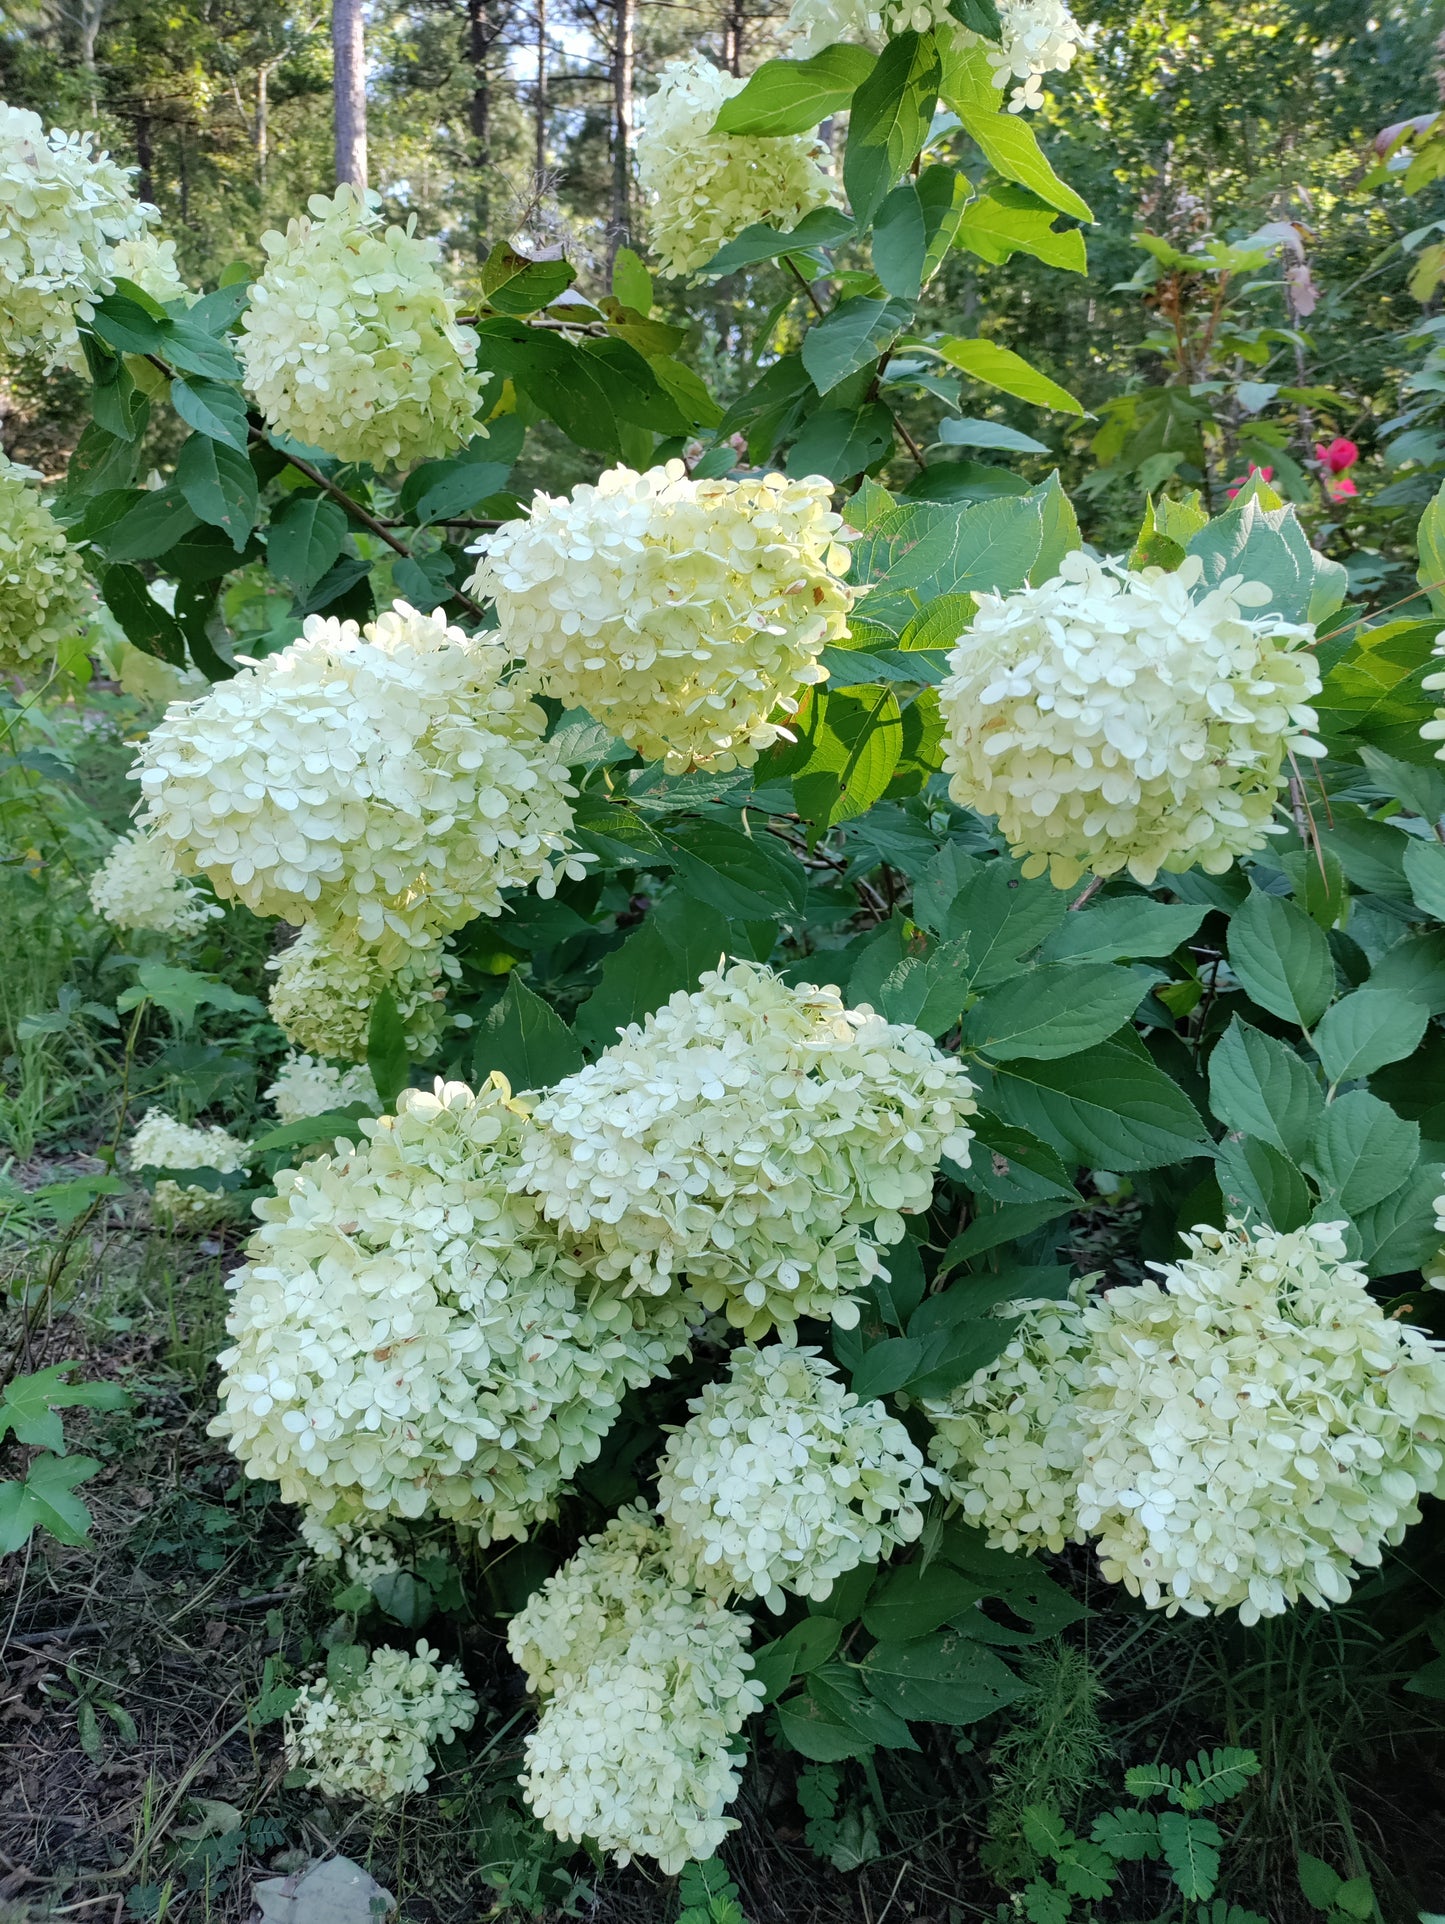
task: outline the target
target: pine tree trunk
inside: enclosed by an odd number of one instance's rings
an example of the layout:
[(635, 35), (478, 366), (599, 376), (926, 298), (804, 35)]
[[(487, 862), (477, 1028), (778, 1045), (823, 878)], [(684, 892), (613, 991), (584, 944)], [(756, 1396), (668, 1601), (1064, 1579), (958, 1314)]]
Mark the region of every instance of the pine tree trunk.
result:
[(534, 103), (534, 128), (535, 142), (534, 165), (539, 193), (546, 175), (548, 93), (546, 31), (547, 18), (546, 0), (535, 0), (537, 25), (536, 72)]
[(137, 198), (144, 203), (154, 204), (152, 126), (150, 113), (143, 111), (136, 114), (135, 129), (136, 157), (138, 169), (136, 183)]
[(367, 120), (365, 86), (365, 57), (362, 0), (332, 0), (332, 28), (334, 59), (334, 115), (336, 172), (338, 184), (348, 182), (363, 192), (367, 185)]
[(489, 248), (490, 207), (490, 119), (491, 97), (490, 52), (495, 33), (488, 0), (467, 0), (468, 42), (468, 59), (472, 69), (473, 83), (469, 106), (469, 128), (471, 136), (476, 187), (475, 201), (478, 255), (484, 258)]
[(613, 52), (613, 93), (614, 97), (612, 222), (609, 243), (609, 263), (614, 259), (618, 248), (630, 240), (635, 13), (635, 0), (616, 0), (616, 28)]

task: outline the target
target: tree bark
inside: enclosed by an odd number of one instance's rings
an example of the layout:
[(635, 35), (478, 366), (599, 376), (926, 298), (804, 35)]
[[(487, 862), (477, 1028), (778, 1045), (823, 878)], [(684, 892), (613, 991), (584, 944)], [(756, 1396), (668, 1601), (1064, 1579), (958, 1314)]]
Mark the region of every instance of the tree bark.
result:
[(537, 28), (535, 93), (534, 98), (534, 168), (540, 193), (546, 174), (548, 93), (546, 30), (547, 21), (546, 0), (535, 0)]
[(135, 140), (138, 171), (136, 185), (137, 197), (141, 202), (154, 204), (152, 125), (149, 113), (143, 110), (137, 113), (135, 121)]
[(338, 184), (349, 183), (364, 193), (367, 186), (367, 126), (363, 0), (332, 0), (332, 29), (334, 60), (334, 113), (336, 173)]
[(256, 105), (254, 129), (254, 140), (256, 175), (258, 187), (264, 190), (266, 182), (269, 142), (269, 99), (268, 90), (270, 63), (263, 60), (258, 66), (256, 88)]
[(469, 128), (472, 142), (476, 189), (475, 195), (478, 255), (484, 258), (488, 251), (491, 205), (489, 172), (491, 165), (490, 130), (491, 88), (490, 53), (496, 34), (489, 0), (467, 0), (468, 59), (472, 69), (473, 83), (469, 106)]
[(743, 0), (727, 0), (723, 29), (723, 63), (727, 71), (735, 76), (741, 76), (741, 65), (744, 48), (745, 17)]
[(615, 34), (613, 52), (613, 183), (611, 231), (609, 239), (609, 264), (614, 261), (618, 248), (629, 241), (630, 235), (635, 19), (635, 0), (615, 0)]

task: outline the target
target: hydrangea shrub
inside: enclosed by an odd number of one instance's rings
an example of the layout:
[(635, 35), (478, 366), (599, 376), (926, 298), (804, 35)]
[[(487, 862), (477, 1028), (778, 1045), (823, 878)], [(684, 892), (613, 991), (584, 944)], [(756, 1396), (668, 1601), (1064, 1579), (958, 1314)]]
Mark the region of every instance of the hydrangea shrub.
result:
[[(255, 1220), (234, 1267), (215, 1434), (294, 1509), (313, 1583), (340, 1576), (363, 1625), (425, 1592), (448, 1648), (460, 1593), (424, 1572), (465, 1571), (467, 1619), (500, 1618), (534, 1717), (517, 1738), (517, 1795), (558, 1838), (674, 1872), (729, 1837), (750, 1744), (840, 1764), (1015, 1702), (1017, 1649), (1066, 1627), (1130, 1594), (1157, 1611), (1259, 1618), (1337, 1606), (1405, 1540), (1445, 1458), (1445, 1354), (1434, 1337), (1445, 1175), (1437, 1111), (1445, 778), (1437, 765), (1443, 503), (1421, 524), (1422, 593), (1400, 617), (1345, 602), (1342, 534), (1253, 475), (1212, 512), (1184, 470), (1148, 508), (1130, 554), (1092, 553), (1058, 479), (929, 457), (940, 378), (1045, 434), (1080, 403), (993, 337), (946, 335), (923, 296), (954, 247), (1002, 267), (1016, 244), (1081, 269), (1090, 209), (1048, 163), (1027, 114), (1082, 39), (1062, 0), (867, 7), (797, 0), (793, 55), (739, 80), (698, 57), (670, 69), (648, 113), (641, 160), (660, 275), (733, 276), (778, 328), (716, 400), (641, 255), (619, 249), (612, 278), (499, 243), (463, 306), (437, 243), (343, 188), (270, 237), (254, 280), (202, 291), (94, 143), (0, 108), (0, 345), (87, 371), (95, 416), (61, 484), (0, 468), (0, 666), (39, 689), (83, 683), (99, 595), (126, 687), (170, 699), (136, 751), (137, 824), (90, 878), (95, 913), (126, 936), (136, 1022), (178, 976), (224, 999), (213, 965), (248, 916), (269, 924), (270, 1022), (249, 1030), (279, 1127), (246, 1144), (218, 1114), (144, 1114), (121, 1160), (153, 1188), (155, 1218), (219, 1229), (248, 1181)], [(426, 1646), (336, 1649), (292, 1709), (284, 1747), (324, 1796), (381, 1801), (416, 1791), (510, 1716)], [(525, 487), (541, 418), (571, 442), (584, 478), (563, 494)], [(167, 407), (174, 470), (142, 473)]]

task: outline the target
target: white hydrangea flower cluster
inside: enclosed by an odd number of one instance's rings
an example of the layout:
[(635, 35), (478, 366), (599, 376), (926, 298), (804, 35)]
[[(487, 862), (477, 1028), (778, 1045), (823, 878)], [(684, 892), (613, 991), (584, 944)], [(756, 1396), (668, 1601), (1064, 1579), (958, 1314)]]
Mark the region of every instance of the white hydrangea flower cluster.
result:
[(61, 644), (73, 639), (92, 607), (93, 597), (79, 556), (33, 484), (40, 478), (34, 471), (13, 462), (0, 451), (0, 673), (23, 672), (54, 658)]
[(93, 874), (88, 889), (90, 903), (97, 913), (121, 930), (179, 934), (192, 934), (224, 911), (176, 872), (169, 849), (145, 829), (136, 829), (115, 842), (101, 867)]
[(657, 1509), (672, 1537), (674, 1575), (705, 1594), (762, 1598), (781, 1612), (786, 1592), (821, 1602), (838, 1578), (920, 1535), (931, 1475), (903, 1425), (878, 1401), (863, 1403), (838, 1380), (833, 1366), (815, 1350), (781, 1345), (735, 1350), (726, 1382), (709, 1383), (690, 1405), (690, 1421), (670, 1439), (659, 1465)]
[(444, 1014), (444, 977), (456, 980), (461, 967), (440, 941), (407, 949), (399, 963), (388, 967), (375, 947), (360, 943), (350, 931), (308, 922), (282, 954), (268, 963), (276, 978), (268, 998), (269, 1013), (290, 1043), (316, 1055), (358, 1064), (366, 1057), (371, 1009), (383, 987), (392, 991), (412, 1056), (425, 1056), (434, 1050)]
[(968, 1521), (985, 1530), (990, 1546), (1012, 1552), (1061, 1551), (1066, 1543), (1086, 1540), (1078, 1521), (1077, 1487), (1084, 1440), (1075, 1404), (1085, 1386), (1088, 1342), (1082, 1319), (1088, 1284), (1081, 1279), (1065, 1300), (1027, 1300), (1009, 1307), (1026, 1318), (999, 1357), (945, 1397), (924, 1400), (921, 1407), (934, 1429), (928, 1455), (944, 1474), (945, 1493), (959, 1502)]
[(1172, 574), (1153, 567), (1139, 572), (1074, 551), (1050, 582), (1002, 597), (981, 596), (977, 615), (949, 656), (951, 673), (939, 690), (946, 724), (944, 765), (955, 801), (997, 819), (1026, 876), (1049, 873), (1057, 887), (1070, 887), (1087, 873), (1106, 877), (1126, 869), (1142, 885), (1196, 865), (1216, 874), (1265, 842), (1284, 779), (1285, 755), (1322, 755), (1310, 700), (1321, 691), (1311, 628), (1246, 611), (1270, 599), (1266, 587), (1234, 578), (1196, 594), (1203, 563), (1191, 556)]
[(47, 129), (36, 113), (0, 101), (0, 349), (12, 356), (39, 353), (49, 368), (59, 363), (84, 368), (76, 323), (93, 318), (93, 301), (112, 288), (114, 244), (139, 237), (159, 215), (155, 208), (135, 201), (129, 184), (132, 172), (94, 150), (94, 136)]
[(994, 43), (960, 27), (944, 0), (794, 0), (787, 24), (794, 36), (793, 54), (810, 57), (839, 42), (855, 42), (879, 49), (887, 38), (905, 31), (932, 32), (986, 48), (996, 87), (1003, 88), (1016, 79), (1009, 103), (1010, 112), (1043, 106), (1040, 78), (1046, 73), (1066, 71), (1072, 64), (1084, 35), (1065, 0), (997, 0), (1002, 36)]
[(701, 56), (665, 64), (656, 93), (648, 100), (637, 146), (638, 179), (648, 204), (648, 230), (652, 245), (665, 274), (697, 275), (725, 243), (758, 222), (789, 233), (806, 214), (833, 201), (833, 186), (824, 168), (829, 152), (813, 135), (746, 137), (713, 132), (713, 124), (725, 102), (747, 84)]
[(1200, 1615), (1237, 1607), (1244, 1623), (1280, 1614), (1301, 1596), (1322, 1607), (1348, 1599), (1356, 1566), (1373, 1567), (1419, 1517), (1418, 1496), (1440, 1491), (1445, 1460), (1445, 1349), (1388, 1315), (1368, 1293), (1364, 1268), (1348, 1260), (1342, 1222), (1290, 1232), (1200, 1229), (1185, 1238), (1190, 1257), (1160, 1268), (1161, 1282), (1116, 1289), (1084, 1313), (1090, 1339), (1089, 1382), (1077, 1406), (1084, 1433), (1084, 1465), (1078, 1488), (1079, 1523), (1096, 1541), (1102, 1572), (1154, 1607)]
[(289, 1051), (273, 1081), (263, 1093), (264, 1099), (271, 1102), (282, 1125), (322, 1115), (359, 1101), (375, 1106), (378, 1097), (370, 1071), (364, 1064), (341, 1070), (308, 1054)]
[(776, 1326), (786, 1334), (807, 1314), (854, 1326), (859, 1312), (850, 1297), (883, 1268), (877, 1246), (902, 1239), (905, 1214), (927, 1209), (940, 1157), (967, 1165), (974, 1087), (959, 1061), (910, 1024), (890, 1024), (867, 1007), (848, 1010), (834, 987), (789, 986), (767, 967), (741, 962), (703, 974), (698, 990), (681, 993), (543, 1096), (522, 1146), (518, 1183), (539, 1199), (548, 1218), (598, 1241), (601, 1276), (627, 1278), (630, 1288), (665, 1293), (683, 1273), (696, 1298), (756, 1339)]
[(414, 1656), (387, 1646), (372, 1651), (363, 1675), (348, 1686), (335, 1687), (326, 1677), (305, 1686), (285, 1722), (285, 1753), (288, 1766), (306, 1768), (311, 1786), (326, 1795), (382, 1802), (426, 1789), (433, 1767), (432, 1749), (472, 1727), (478, 1704), (459, 1666), (439, 1663), (439, 1652), (419, 1638)]
[(742, 1755), (732, 1747), (745, 1721), (763, 1704), (763, 1686), (749, 1677), (748, 1621), (665, 1577), (668, 1542), (640, 1506), (620, 1516), (542, 1587), (509, 1628), (509, 1645), (543, 1699), (541, 1716), (525, 1747), (524, 1795), (544, 1827), (568, 1841), (592, 1840), (625, 1864), (636, 1854), (654, 1858), (666, 1874), (676, 1874), (689, 1860), (709, 1858), (736, 1824), (725, 1812), (736, 1794)]
[(484, 557), (468, 585), (473, 593), (494, 597), (505, 644), (526, 661), (545, 692), (587, 710), (645, 756), (663, 758), (670, 773), (696, 765), (722, 771), (749, 765), (781, 732), (770, 716), (793, 708), (803, 687), (827, 679), (818, 659), (825, 646), (843, 639), (852, 595), (841, 579), (849, 563), (826, 479), (692, 480), (677, 460), (640, 474), (620, 465), (562, 498), (537, 493), (529, 515), (481, 538), (473, 549)]
[(1178, 1264), (1154, 1265), (1162, 1279), (1040, 1307), (1003, 1357), (931, 1416), (942, 1431), (935, 1457), (948, 1469), (951, 1491), (1001, 1548), (1039, 1548), (1092, 1538), (1104, 1577), (1166, 1612), (1206, 1615), (1236, 1608), (1247, 1625), (1305, 1599), (1323, 1607), (1347, 1600), (1358, 1567), (1373, 1568), (1419, 1517), (1418, 1498), (1445, 1486), (1445, 1348), (1387, 1314), (1369, 1294), (1363, 1266), (1347, 1260), (1344, 1223), (1317, 1224), (1285, 1234), (1231, 1222), (1223, 1229), (1202, 1226), (1184, 1238), (1190, 1255)]
[(434, 1513), (488, 1540), (516, 1536), (551, 1513), (563, 1483), (596, 1454), (626, 1391), (662, 1374), (688, 1344), (686, 1321), (677, 1304), (627, 1300), (598, 1283), (581, 1244), (557, 1240), (530, 1199), (507, 1191), (527, 1113), (496, 1079), (477, 1094), (458, 1082), (402, 1092), (395, 1116), (360, 1123), (363, 1146), (347, 1144), (276, 1177), (276, 1195), (255, 1204), (262, 1223), (233, 1282), (219, 1414), (211, 1425), (254, 1476), (276, 1481), (285, 1500), (303, 1504), (328, 1525)]
[(142, 790), (141, 822), (172, 845), (182, 870), (205, 873), (222, 898), (240, 900), (256, 913), (353, 929), (361, 943), (391, 945), (383, 961), (397, 960), (479, 915), (501, 913), (503, 889), (552, 884), (553, 859), (569, 864), (572, 789), (556, 750), (544, 742), (547, 716), (505, 673), (508, 651), (489, 635), (475, 637), (400, 602), (366, 626), (317, 615), (307, 619), (302, 639), (245, 669), (195, 702), (173, 705), (142, 747), (134, 772)]
[(183, 300), (192, 305), (197, 298), (181, 275), (176, 258), (176, 243), (147, 232), (121, 242), (112, 250), (109, 266), (111, 276), (128, 279), (163, 305)]
[[(224, 1175), (245, 1170), (250, 1157), (249, 1145), (215, 1125), (203, 1128), (186, 1126), (163, 1110), (151, 1107), (134, 1131), (128, 1149), (128, 1164), (133, 1171), (206, 1169)], [(200, 1229), (222, 1218), (230, 1203), (226, 1192), (163, 1177), (154, 1184), (152, 1208), (158, 1220)]]
[(377, 198), (342, 184), (331, 199), (317, 194), (308, 201), (309, 214), (290, 221), (285, 235), (272, 231), (262, 237), (269, 261), (253, 287), (238, 346), (247, 387), (273, 430), (342, 459), (384, 467), (444, 455), (483, 430), (478, 415), (483, 374), (472, 368), (479, 337), (461, 324), (439, 272), (440, 242), (416, 238), (414, 216), (406, 228), (383, 225)]
[[(1423, 740), (1445, 743), (1445, 707), (1439, 707), (1429, 722), (1422, 725), (1419, 732)], [(1434, 694), (1445, 689), (1445, 668), (1422, 679), (1421, 688)], [(1432, 657), (1445, 663), (1445, 639), (1438, 639), (1432, 648)], [(1437, 1212), (1441, 1219), (1437, 1226), (1445, 1230), (1445, 1197), (1437, 1205)], [(1434, 751), (1435, 759), (1445, 760), (1445, 745)]]

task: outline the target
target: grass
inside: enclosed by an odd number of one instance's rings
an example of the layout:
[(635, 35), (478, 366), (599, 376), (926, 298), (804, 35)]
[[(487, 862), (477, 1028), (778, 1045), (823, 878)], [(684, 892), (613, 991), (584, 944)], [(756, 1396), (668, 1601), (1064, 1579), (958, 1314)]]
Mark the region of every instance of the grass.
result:
[[(396, 1894), (410, 1924), (585, 1916), (596, 1924), (672, 1924), (677, 1886), (644, 1866), (601, 1867), (545, 1837), (522, 1809), (515, 1786), (529, 1709), (494, 1610), (518, 1602), (544, 1563), (535, 1545), (478, 1559), (466, 1574), (470, 1607), (411, 1626), (340, 1608), (335, 1572), (306, 1568), (293, 1514), (206, 1434), (240, 1226), (199, 1239), (158, 1231), (137, 1199), (120, 1198), (84, 1230), (38, 1309), (28, 1364), (70, 1360), (130, 1391), (127, 1411), (73, 1415), (69, 1437), (105, 1465), (85, 1490), (96, 1518), (91, 1546), (69, 1550), (43, 1538), (0, 1566), (0, 1713), (8, 1795), (0, 1800), (0, 1924), (57, 1916), (238, 1924), (250, 1915), (252, 1882), (334, 1850), (356, 1857)], [(1284, 1924), (1305, 1924), (1294, 1864), (1301, 1848), (1374, 1881), (1382, 1924), (1445, 1905), (1439, 1705), (1402, 1687), (1428, 1655), (1418, 1628), (1440, 1605), (1442, 1573), (1421, 1562), (1428, 1524), (1399, 1563), (1332, 1615), (1304, 1612), (1255, 1630), (1150, 1617), (1099, 1586), (1082, 1556), (1065, 1559), (1064, 1576), (1096, 1609), (1068, 1640), (1025, 1661), (1030, 1695), (996, 1725), (921, 1728), (921, 1750), (838, 1764), (822, 1805), (798, 1758), (756, 1738), (725, 1859), (752, 1924), (967, 1924), (991, 1918), (1030, 1868), (1020, 1849), (1018, 1810), (1038, 1797), (1077, 1823), (1112, 1798), (1122, 1765), (1229, 1742), (1254, 1748), (1264, 1762), (1227, 1855), (1230, 1897)], [(0, 1168), (24, 1190), (92, 1168), (114, 1128), (118, 1028), (103, 1017), (133, 970), (85, 904), (84, 878), (123, 821), (128, 797), (121, 775), (134, 708), (102, 697), (91, 715), (49, 718), (45, 739), (64, 777), (0, 776), (0, 816), (19, 858), (0, 870), (0, 915), (11, 939), (0, 981)], [(285, 1776), (276, 1693), (342, 1640), (412, 1642), (419, 1629), (465, 1663), (483, 1706), (476, 1733), (444, 1763), (429, 1793), (380, 1812), (332, 1806)], [(251, 1131), (275, 1040), (262, 1023), (202, 1015), (187, 1031), (153, 1013), (141, 1032), (135, 1098)], [(173, 959), (264, 995), (266, 933), (246, 917), (230, 917)], [(0, 1227), (0, 1353), (8, 1353), (55, 1245), (33, 1222), (21, 1236)], [(1097, 1204), (1078, 1228), (1076, 1258), (1086, 1268), (1127, 1263), (1143, 1202)], [(1161, 1893), (1138, 1885), (1129, 1915), (1153, 1915)], [(809, 1847), (824, 1838), (816, 1812), (831, 1811), (831, 1864)]]

